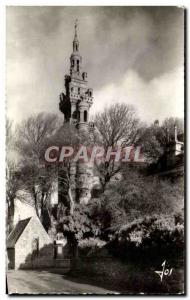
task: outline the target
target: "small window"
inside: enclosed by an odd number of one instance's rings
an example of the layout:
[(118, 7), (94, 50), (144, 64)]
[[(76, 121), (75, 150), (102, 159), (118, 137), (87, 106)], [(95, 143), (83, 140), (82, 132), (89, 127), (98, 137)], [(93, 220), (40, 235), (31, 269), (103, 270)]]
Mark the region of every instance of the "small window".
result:
[(87, 111), (85, 109), (84, 114), (84, 122), (87, 122)]
[(80, 88), (78, 88), (78, 94), (80, 94)]
[(76, 51), (78, 51), (78, 45), (76, 45)]
[(73, 92), (73, 87), (71, 87), (71, 92)]
[(34, 238), (32, 241), (32, 250), (33, 254), (38, 255), (39, 253), (39, 238)]
[(79, 60), (77, 60), (77, 71), (79, 71)]

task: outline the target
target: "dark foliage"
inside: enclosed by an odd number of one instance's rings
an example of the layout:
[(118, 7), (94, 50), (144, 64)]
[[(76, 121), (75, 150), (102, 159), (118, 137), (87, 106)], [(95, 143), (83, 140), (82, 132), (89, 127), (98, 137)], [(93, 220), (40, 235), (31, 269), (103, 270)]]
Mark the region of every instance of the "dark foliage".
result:
[[(150, 217), (142, 218), (131, 223), (127, 225), (123, 225), (115, 234), (112, 240), (108, 245), (109, 250), (118, 258), (124, 259), (134, 259), (142, 257), (146, 264), (148, 260), (154, 259), (155, 261), (161, 257), (169, 258), (173, 257), (182, 257), (183, 253), (184, 245), (184, 225), (182, 221), (182, 214), (179, 221), (179, 215), (169, 216), (164, 215), (162, 216), (158, 216), (154, 215), (156, 216)], [(177, 217), (179, 222), (175, 222)]]

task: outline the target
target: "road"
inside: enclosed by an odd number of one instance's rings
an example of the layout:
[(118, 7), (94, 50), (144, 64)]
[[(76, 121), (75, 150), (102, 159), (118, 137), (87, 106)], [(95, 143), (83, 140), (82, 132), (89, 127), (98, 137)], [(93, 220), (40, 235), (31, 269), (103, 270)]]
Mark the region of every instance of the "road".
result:
[(68, 278), (64, 275), (57, 274), (51, 273), (47, 271), (40, 271), (18, 270), (10, 270), (7, 272), (8, 284), (8, 290), (9, 294), (16, 294), (14, 293), (23, 294), (45, 294), (43, 293), (53, 294), (57, 293), (64, 294), (86, 294), (84, 293), (93, 294), (109, 294), (114, 292), (94, 285), (81, 283), (77, 282), (73, 279)]

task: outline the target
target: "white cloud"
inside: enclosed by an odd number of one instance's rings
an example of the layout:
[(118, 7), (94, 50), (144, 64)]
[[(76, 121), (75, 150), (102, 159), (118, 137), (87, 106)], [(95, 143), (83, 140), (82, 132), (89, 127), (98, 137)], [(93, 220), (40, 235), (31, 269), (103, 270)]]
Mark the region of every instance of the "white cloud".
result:
[(153, 80), (147, 81), (140, 77), (138, 73), (132, 70), (128, 70), (120, 82), (110, 84), (95, 92), (94, 99), (94, 103), (92, 107), (92, 113), (102, 110), (106, 106), (112, 103), (124, 102), (125, 103), (134, 105), (140, 118), (144, 121), (151, 122), (157, 119), (162, 120), (167, 117), (173, 116), (174, 117), (184, 117), (184, 77), (183, 68), (181, 67), (170, 72), (162, 74), (162, 76), (154, 78)]

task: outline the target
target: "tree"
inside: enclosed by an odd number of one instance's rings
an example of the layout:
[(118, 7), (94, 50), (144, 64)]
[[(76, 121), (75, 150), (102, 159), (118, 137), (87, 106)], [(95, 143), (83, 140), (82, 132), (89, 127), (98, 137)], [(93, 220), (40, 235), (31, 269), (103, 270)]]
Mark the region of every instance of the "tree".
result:
[(146, 176), (140, 173), (136, 170), (129, 170), (127, 167), (126, 170), (123, 170), (122, 179), (119, 184), (115, 183), (109, 186), (106, 196), (112, 202), (117, 203), (117, 207), (116, 209), (125, 211), (124, 219), (120, 218), (119, 222), (123, 223), (126, 222), (130, 222), (143, 216), (150, 216), (153, 214), (164, 214), (169, 215), (173, 213), (177, 213), (181, 211), (184, 205), (183, 184), (183, 180), (173, 183), (168, 179), (164, 180), (155, 176)]
[(142, 150), (147, 160), (149, 160), (152, 162), (156, 162), (163, 155), (166, 150), (167, 147), (170, 142), (174, 141), (175, 131), (175, 126), (177, 127), (177, 131), (178, 135), (180, 135), (184, 133), (184, 127), (183, 120), (179, 118), (175, 118), (171, 117), (165, 119), (159, 127), (159, 123), (155, 121), (154, 124), (152, 124), (148, 126), (145, 124), (139, 129), (139, 137), (137, 141), (137, 144), (142, 146)]
[(149, 125), (151, 126), (143, 125), (139, 130), (139, 138), (136, 145), (140, 145), (142, 148), (143, 155), (145, 156), (146, 160), (152, 163), (153, 162), (157, 161), (163, 154), (166, 148), (167, 142), (167, 136), (163, 128), (153, 125)]
[(97, 224), (93, 218), (91, 210), (89, 206), (90, 205), (85, 205), (77, 203), (74, 207), (72, 214), (68, 214), (62, 215), (62, 218), (60, 218), (59, 213), (59, 209), (58, 207), (57, 213), (58, 219), (58, 223), (57, 227), (58, 231), (60, 231), (64, 233), (64, 234), (68, 239), (68, 241), (73, 250), (73, 254), (76, 255), (77, 253), (77, 247), (79, 242), (86, 238), (99, 236), (97, 235), (100, 234), (100, 230)]
[(122, 226), (126, 226), (131, 223), (144, 217), (151, 217), (155, 215), (163, 217), (164, 216), (175, 216), (179, 215), (183, 217), (184, 200), (183, 189), (183, 184), (182, 180), (174, 183), (167, 179), (163, 180), (156, 177), (140, 174), (138, 170), (131, 169), (127, 168), (122, 170), (122, 178), (119, 182), (113, 182), (108, 184), (105, 193), (101, 195), (100, 199), (93, 199), (89, 204), (90, 215), (93, 222), (99, 229), (99, 237), (105, 240), (109, 240), (110, 236), (115, 234)]
[(174, 127), (176, 126), (178, 136), (184, 133), (184, 120), (180, 118), (178, 118), (170, 117), (165, 119), (162, 124), (162, 128), (163, 128), (165, 133), (167, 133), (167, 139), (170, 141), (174, 139), (174, 136), (175, 132)]
[[(135, 111), (133, 107), (125, 104), (115, 104), (107, 108), (106, 107), (102, 113), (98, 113), (95, 117), (95, 124), (100, 134), (101, 140), (102, 141), (98, 143), (103, 146), (106, 153), (110, 146), (114, 151), (118, 145), (121, 147), (132, 146), (135, 142), (137, 138), (138, 134), (138, 130), (139, 122), (136, 116)], [(102, 186), (102, 190), (105, 191), (106, 185), (111, 179), (115, 175), (119, 172), (121, 168), (120, 163), (116, 163), (110, 156), (110, 159), (97, 166), (98, 171), (100, 175), (100, 181)]]
[(21, 156), (22, 162), (26, 158), (27, 161), (31, 161), (35, 160), (36, 162), (41, 163), (44, 158), (44, 151), (49, 141), (55, 134), (60, 127), (61, 123), (60, 119), (58, 118), (56, 114), (44, 113), (40, 113), (36, 115), (31, 115), (29, 118), (25, 119), (18, 125), (17, 130), (17, 148)]
[[(74, 158), (70, 157), (68, 158), (63, 160), (63, 162), (58, 162), (57, 167), (58, 188), (59, 198), (59, 212), (60, 216), (68, 213), (71, 214), (73, 213), (75, 203), (74, 202), (72, 195), (71, 189), (70, 170), (72, 166), (73, 159)], [(68, 123), (64, 123), (59, 129), (49, 142), (49, 146), (56, 145), (60, 150), (62, 146), (66, 146), (73, 147), (75, 150), (81, 143), (81, 138), (76, 128)]]
[(14, 163), (14, 162), (7, 161), (6, 168), (6, 192), (7, 212), (7, 232), (10, 233), (13, 228), (14, 222), (15, 203), (15, 199), (20, 186), (19, 174), (17, 170), (17, 166)]
[(17, 163), (15, 159), (15, 154), (14, 149), (15, 145), (14, 132), (13, 123), (8, 119), (7, 118), (6, 125), (6, 150), (7, 154), (6, 161), (6, 193), (7, 213), (7, 232), (10, 233), (10, 232), (13, 228), (14, 219), (15, 205), (15, 200), (18, 189), (19, 191), (20, 185), (20, 181)]
[(37, 115), (33, 115), (26, 119), (22, 121), (22, 123), (18, 125), (17, 130), (17, 136), (16, 145), (18, 152), (20, 156), (20, 170), (21, 176), (22, 188), (26, 189), (32, 195), (37, 216), (41, 219), (42, 223), (44, 223), (44, 214), (45, 209), (48, 209), (50, 198), (51, 192), (56, 179), (57, 169), (55, 165), (47, 165), (45, 162), (44, 155), (48, 145), (50, 141), (53, 137), (60, 126), (60, 121), (56, 114), (50, 114), (40, 113)]

